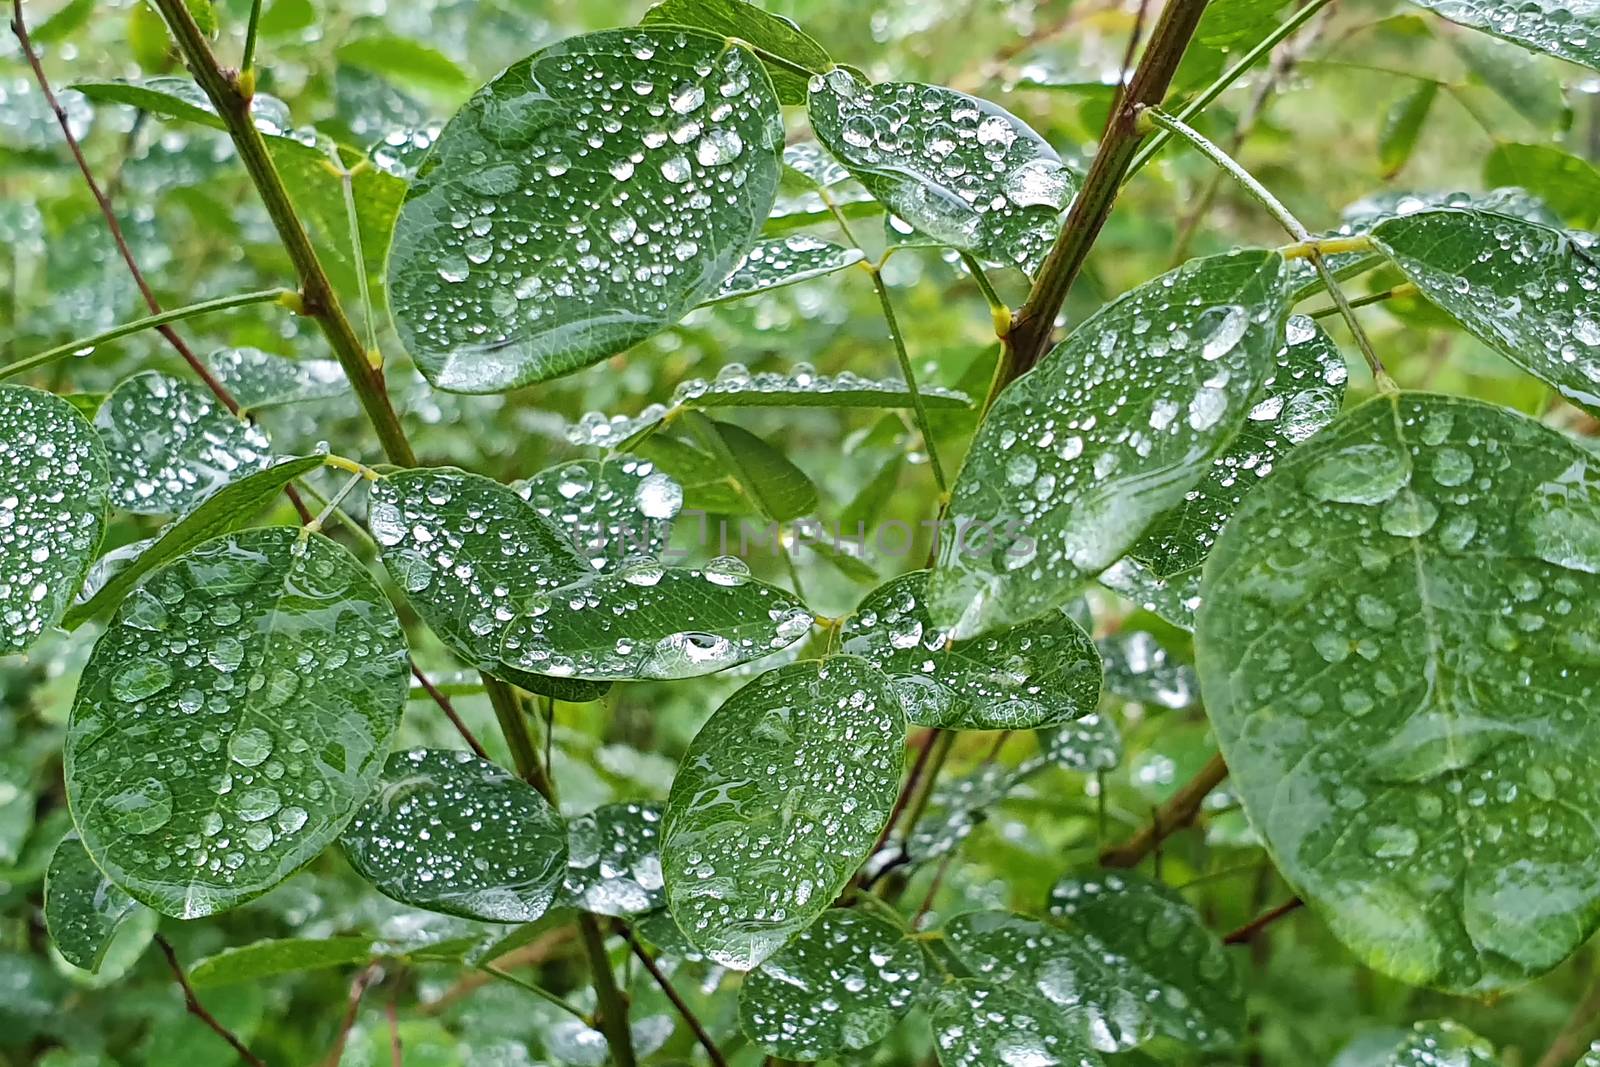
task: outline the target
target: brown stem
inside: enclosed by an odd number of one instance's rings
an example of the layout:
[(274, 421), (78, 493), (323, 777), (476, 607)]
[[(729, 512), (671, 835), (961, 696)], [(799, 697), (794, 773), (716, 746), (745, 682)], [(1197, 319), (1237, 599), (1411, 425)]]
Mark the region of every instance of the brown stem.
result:
[(382, 964), (374, 961), (360, 971), (352, 983), (347, 999), (346, 1008), (333, 1044), (329, 1052), (321, 1061), (322, 1067), (337, 1067), (342, 1058), (349, 1035), (355, 1023), (361, 1001), (367, 989), (382, 973)]
[(1250, 943), (1267, 927), (1304, 906), (1304, 901), (1298, 897), (1294, 897), (1264, 913), (1226, 936), (1223, 940), (1224, 944), (1230, 945)]
[(1537, 1062), (1534, 1067), (1570, 1067), (1584, 1050), (1584, 1039), (1594, 1027), (1600, 1016), (1600, 978), (1597, 978), (1575, 1008), (1572, 1014), (1545, 1052)]
[(391, 1067), (403, 1067), (404, 1062), (402, 1041), (399, 1030), (397, 1007), (395, 1000), (392, 996), (386, 1004), (385, 1011), (390, 1041)]
[(487, 760), (489, 756), (461, 718), (448, 696), (426, 677), (414, 661), (411, 665), (413, 675), (421, 686), (440, 708), (472, 750), (479, 758)]
[(714, 1067), (727, 1067), (727, 1061), (696, 1015), (679, 994), (653, 958), (628, 928), (619, 924), (619, 933), (628, 943), (634, 954), (665, 995), (672, 1003), (705, 1051)]
[(1220, 754), (1213, 756), (1191, 780), (1180, 788), (1153, 816), (1151, 824), (1124, 842), (1102, 849), (1099, 859), (1102, 866), (1117, 868), (1130, 868), (1138, 865), (1148, 853), (1170, 834), (1191, 824), (1197, 815), (1205, 797), (1227, 777), (1228, 769)]
[(164, 935), (157, 933), (154, 939), (165, 957), (169, 967), (184, 996), (187, 1010), (231, 1046), (244, 1062), (254, 1067), (266, 1067), (265, 1062), (256, 1055), (235, 1035), (204, 1007), (194, 992), (171, 944)]

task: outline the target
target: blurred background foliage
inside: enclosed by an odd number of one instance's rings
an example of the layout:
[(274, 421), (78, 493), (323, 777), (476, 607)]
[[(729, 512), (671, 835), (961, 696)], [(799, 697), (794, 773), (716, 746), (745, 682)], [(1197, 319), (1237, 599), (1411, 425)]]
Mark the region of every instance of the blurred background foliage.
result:
[[(1383, 0), (1337, 0), (1198, 121), (1314, 228), (1332, 229), (1359, 199), (1524, 185), (1572, 227), (1593, 227), (1600, 212), (1600, 79)], [(1117, 761), (1070, 738), (960, 734), (903, 899), (945, 916), (976, 906), (1038, 911), (1058, 876), (1094, 865), (1098, 848), (1132, 834), (1214, 752), (1190, 670), (1188, 634), (1101, 591), (1090, 602), (1109, 659), (1105, 716), (1122, 738)], [(98, 976), (75, 971), (49, 949), (38, 911), (44, 865), (69, 822), (61, 791), (60, 742), (75, 679), (94, 635), (88, 627), (0, 665), (0, 1064), (202, 1066), (237, 1062), (233, 1052), (189, 1015), (145, 929), (126, 937)], [(383, 328), (391, 388), (419, 455), (509, 481), (594, 450), (570, 444), (565, 431), (587, 411), (630, 414), (730, 365), (892, 375), (896, 362), (867, 277), (849, 272), (693, 313), (676, 328), (588, 372), (503, 396), (461, 397), (428, 390)], [(182, 74), (157, 15), (130, 0), (30, 0), (24, 10), (91, 165), (110, 190), (134, 252), (167, 305), (286, 283), (293, 274), (224, 134), (90, 101), (65, 87), (86, 79)], [(526, 53), (572, 33), (637, 21), (644, 4), (608, 0), (267, 0), (261, 26), (260, 89), (288, 102), (291, 123), (365, 152), (441, 124), (475, 86)], [(993, 99), (1029, 121), (1071, 161), (1091, 155), (1137, 10), (1121, 0), (772, 0), (832, 52), (873, 76), (949, 84)], [(441, 964), (391, 962), (353, 1008), (350, 967), (205, 990), (208, 1008), (273, 1064), (323, 1063), (348, 1009), (356, 1019), (340, 1063), (390, 1063), (390, 1011), (410, 1067), (490, 1067), (603, 1061), (595, 1036), (527, 994)], [(1412, 1020), (1450, 1015), (1501, 1046), (1507, 1067), (1532, 1066), (1592, 979), (1594, 948), (1496, 1004), (1412, 990), (1355, 965), (1310, 913), (1285, 917), (1246, 949), (1252, 1045), (1235, 1057), (1147, 1049), (1112, 1062), (1358, 1066)], [(143, 306), (12, 38), (0, 42), (0, 364), (139, 316)], [(1172, 145), (1128, 187), (1067, 306), (1068, 322), (1187, 256), (1283, 240), (1270, 219), (1194, 154)], [(555, 768), (565, 809), (577, 813), (615, 799), (663, 799), (686, 741), (753, 668), (686, 683), (618, 685), (601, 703), (557, 706)], [(933, 515), (937, 495), (907, 413), (810, 409), (736, 412), (732, 420), (773, 442), (820, 487), (819, 520), (916, 523)], [(467, 923), (409, 910), (375, 895), (331, 852), (274, 893), (214, 921), (162, 924), (185, 961), (260, 938), (361, 933), (403, 948), (460, 935)], [(898, 251), (886, 268), (920, 380), (983, 395), (996, 355), (986, 303), (957, 260), (934, 249)], [(1535, 414), (1551, 410), (1553, 394), (1412, 298), (1361, 312), (1383, 358), (1401, 386), (1473, 394)], [(1222, 933), (1289, 897), (1225, 790), (1210, 797), (1196, 827), (1172, 834), (1154, 862)], [(269, 304), (192, 321), (181, 328), (198, 351), (248, 345), (298, 359), (329, 356), (315, 326)], [(1178, 76), (1178, 93), (1197, 91), (1291, 10), (1277, 0), (1215, 0), (1199, 45)], [(352, 400), (323, 400), (261, 413), (280, 453), (334, 449), (375, 462), (379, 453)], [(146, 332), (24, 379), (63, 393), (101, 394), (135, 368), (187, 373), (156, 335)], [(737, 1036), (732, 977), (668, 952), (677, 986), (742, 1065), (759, 1059)], [(699, 1052), (647, 975), (628, 972), (641, 1044), (660, 1063), (691, 1061)], [(522, 934), (521, 963), (584, 1004), (583, 963), (555, 914)], [(808, 550), (798, 571), (817, 610), (842, 614), (878, 579)], [(453, 688), (461, 712), (498, 756), (488, 704), (420, 624), (411, 628), (418, 662)], [(927, 1028), (914, 1019), (853, 1063), (924, 1062)], [(403, 743), (460, 744), (430, 701), (412, 701)], [(943, 412), (934, 421), (947, 467), (959, 462), (975, 416)], [(237, 56), (249, 2), (217, 0), (218, 52)], [(880, 578), (918, 566), (926, 549), (865, 557)], [(360, 307), (340, 233), (321, 231), (350, 302)], [(112, 544), (149, 536), (155, 520), (118, 516)], [(781, 560), (756, 552), (756, 573), (787, 583)], [(1351, 285), (1352, 297), (1396, 283), (1380, 271)], [(1019, 303), (1026, 280), (996, 272), (1003, 296)], [(1359, 360), (1352, 361), (1352, 402), (1371, 389)], [(294, 187), (307, 200), (326, 193), (313, 174)], [(1549, 417), (1585, 431), (1577, 413), (1557, 408)], [(718, 554), (714, 543), (683, 546), (698, 558)]]

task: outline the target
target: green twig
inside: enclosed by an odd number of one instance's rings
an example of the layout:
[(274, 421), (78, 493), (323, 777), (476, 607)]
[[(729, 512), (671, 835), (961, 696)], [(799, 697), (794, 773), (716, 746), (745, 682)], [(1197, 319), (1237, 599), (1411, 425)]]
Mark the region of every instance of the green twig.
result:
[(938, 489), (943, 493), (947, 490), (947, 482), (939, 459), (936, 441), (933, 435), (927, 409), (919, 389), (907, 349), (881, 272), (874, 268), (869, 271), (912, 403), (915, 417)]
[(586, 1025), (592, 1025), (592, 1021), (588, 1015), (558, 995), (532, 982), (494, 966), (490, 963), (479, 963), (477, 969), (495, 978), (529, 992), (582, 1021)]

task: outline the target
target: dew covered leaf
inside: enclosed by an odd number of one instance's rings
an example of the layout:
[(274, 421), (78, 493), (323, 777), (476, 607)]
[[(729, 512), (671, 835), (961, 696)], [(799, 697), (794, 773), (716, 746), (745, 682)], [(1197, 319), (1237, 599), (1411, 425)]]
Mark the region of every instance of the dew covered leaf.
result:
[(354, 936), (335, 936), (323, 938), (294, 938), (266, 940), (226, 949), (196, 962), (189, 972), (189, 981), (197, 988), (215, 987), (307, 971), (365, 963), (380, 952), (373, 938)]
[(1148, 525), (1201, 481), (1246, 419), (1283, 339), (1287, 299), (1284, 260), (1274, 251), (1246, 251), (1192, 261), (1115, 300), (1087, 320), (1033, 369), (1004, 389), (983, 422), (952, 489), (950, 535), (941, 538), (938, 561), (929, 583), (930, 616), (962, 637), (1030, 618), (1059, 605), (1133, 546)]
[[(244, 527), (281, 496), (284, 487), (297, 478), (323, 466), (325, 457), (317, 455), (286, 459), (225, 484), (140, 547), (139, 551), (107, 573), (93, 593), (67, 611), (62, 624), (71, 628), (114, 609), (144, 575), (211, 538)], [(100, 578), (99, 568), (107, 559), (103, 556), (93, 577)]]
[(1244, 808), (1284, 876), (1363, 962), (1409, 983), (1456, 991), (1494, 991), (1547, 971), (1589, 937), (1600, 918), (1600, 891), (1591, 875), (1596, 831), (1585, 813), (1600, 802), (1600, 784), (1590, 770), (1588, 713), (1599, 685), (1600, 499), (1590, 452), (1521, 415), (1475, 401), (1420, 394), (1376, 398), (1348, 413), (1291, 456), (1244, 503), (1208, 560), (1196, 635), (1196, 662), (1206, 707)]
[(264, 431), (232, 414), (201, 385), (154, 371), (144, 371), (124, 380), (107, 396), (95, 415), (94, 426), (106, 448), (110, 468), (112, 505), (134, 514), (172, 514), (185, 512), (227, 482), (267, 466), (271, 462), (270, 443)]
[(781, 589), (752, 579), (742, 560), (722, 556), (699, 568), (670, 568), (646, 559), (543, 595), (505, 628), (500, 659), (515, 669), (551, 676), (599, 681), (637, 679), (681, 679), (713, 673), (784, 648), (807, 634), (813, 618), (800, 602)]
[(669, 326), (714, 291), (755, 240), (776, 196), (783, 131), (777, 102), (761, 65), (747, 50), (700, 31), (656, 27), (586, 33), (540, 51), (513, 65), (476, 93), (445, 127), (408, 192), (395, 228), (388, 275), (394, 322), (404, 344), (432, 385), (452, 391), (484, 394), (551, 379), (588, 366)]
[(337, 835), (375, 783), (409, 688), (407, 647), (396, 613), (357, 559), (326, 537), (284, 527), (253, 529), (212, 539), (148, 575), (114, 614), (84, 668), (68, 727), (63, 764), (67, 793), (83, 844), (101, 870), (132, 896), (169, 916), (191, 919), (227, 909), (269, 890), (323, 850)]
[(190, 78), (179, 76), (159, 76), (142, 79), (83, 79), (75, 82), (69, 87), (93, 101), (127, 105), (163, 118), (196, 123), (217, 130), (224, 130), (226, 126), (199, 85)]
[(1098, 579), (1101, 585), (1145, 610), (1186, 631), (1193, 631), (1195, 614), (1201, 602), (1201, 571), (1197, 569), (1165, 579), (1159, 578), (1141, 562), (1126, 556), (1101, 573)]
[(563, 889), (564, 901), (593, 914), (629, 917), (655, 911), (666, 906), (658, 839), (663, 811), (659, 804), (629, 802), (606, 805), (569, 821), (567, 869)]
[(630, 455), (615, 455), (603, 460), (577, 460), (544, 470), (512, 488), (583, 555), (592, 570), (614, 570), (625, 558), (659, 557), (668, 544), (673, 522), (682, 508), (684, 488), (650, 462)]
[(0, 655), (24, 651), (63, 617), (89, 571), (105, 531), (111, 483), (106, 450), (88, 422), (70, 403), (49, 393), (22, 386), (0, 385)]
[(350, 385), (337, 361), (325, 359), (296, 360), (247, 347), (219, 349), (205, 357), (205, 363), (219, 382), (228, 390), (243, 409), (252, 411), (267, 407), (343, 396), (350, 392)]
[(358, 872), (385, 895), (412, 906), (485, 922), (525, 923), (535, 921), (549, 908), (567, 866), (566, 824), (539, 791), (501, 767), (463, 751), (414, 749), (390, 755), (375, 789), (359, 809), (340, 839), (343, 852)]
[(982, 979), (960, 979), (942, 987), (934, 993), (929, 1013), (938, 1060), (942, 1067), (991, 1067), (996, 1064), (1058, 1064), (1067, 1067), (1100, 1067), (1104, 1062), (1088, 1042), (1081, 1016), (1062, 1011), (1061, 1007), (1026, 989)]
[[(745, 0), (663, 0), (646, 11), (641, 25), (678, 25), (698, 28), (727, 38), (739, 40), (815, 74), (831, 69), (834, 64), (824, 48), (788, 18), (769, 12)], [(767, 62), (766, 69), (780, 103), (794, 105), (805, 104), (808, 78), (783, 65)]]
[(1500, 1067), (1500, 1062), (1490, 1044), (1463, 1026), (1450, 1020), (1416, 1022), (1413, 1029), (1382, 1063), (1382, 1067)]
[(1515, 218), (1473, 210), (1437, 210), (1388, 219), (1373, 230), (1374, 241), (1427, 298), (1457, 320), (1465, 329), (1590, 413), (1600, 413), (1600, 266), (1596, 252), (1563, 231)]
[(740, 298), (837, 272), (862, 261), (865, 255), (860, 249), (850, 248), (806, 234), (793, 234), (788, 236), (759, 240), (704, 303), (716, 303)]
[(926, 963), (920, 947), (884, 918), (854, 910), (830, 909), (744, 979), (739, 995), (740, 1027), (756, 1046), (769, 1054), (791, 1060), (812, 1061), (868, 1047), (886, 1036), (922, 993)]
[(137, 913), (146, 909), (129, 895), (109, 881), (93, 863), (76, 834), (70, 834), (60, 842), (51, 858), (44, 885), (44, 918), (51, 940), (63, 958), (76, 967), (92, 972), (97, 971), (118, 930)]
[(840, 635), (842, 649), (870, 661), (887, 675), (911, 723), (944, 729), (1004, 730), (1037, 728), (1076, 719), (1095, 710), (1100, 695), (1101, 667), (1093, 641), (1076, 623), (1059, 611), (1014, 627), (994, 630), (968, 640), (953, 640), (930, 621), (926, 608), (927, 571), (916, 571), (892, 579), (869, 594), (843, 625)]
[(1503, 142), (1496, 145), (1485, 158), (1483, 168), (1484, 181), (1487, 186), (1515, 186), (1525, 189), (1542, 200), (1568, 224), (1591, 229), (1600, 218), (1600, 169), (1584, 158), (1570, 154), (1553, 145)]
[(1198, 682), (1193, 667), (1178, 660), (1148, 630), (1125, 628), (1101, 639), (1097, 644), (1104, 663), (1105, 689), (1124, 699), (1175, 710), (1194, 706), (1199, 700)]
[(808, 102), (809, 119), (820, 142), (881, 202), (917, 230), (942, 243), (1033, 274), (1041, 264), (1058, 229), (1058, 217), (1078, 188), (1079, 180), (1044, 139), (1013, 114), (990, 102), (944, 87), (905, 81), (869, 85), (841, 67), (813, 82)]
[[(674, 390), (674, 404), (695, 409), (727, 407), (835, 407), (912, 408), (911, 391), (902, 379), (869, 379), (846, 370), (834, 375), (820, 374), (809, 363), (791, 363), (787, 372), (773, 371), (751, 372), (743, 363), (726, 364), (713, 379), (687, 379)], [(957, 391), (919, 384), (919, 393), (928, 410), (965, 409), (972, 405), (969, 397)]]
[(1418, 4), (1453, 22), (1511, 41), (1525, 47), (1600, 71), (1600, 16), (1591, 5), (1557, 0), (1412, 0)]
[(1246, 419), (1239, 431), (1214, 460), (1208, 472), (1177, 506), (1158, 518), (1130, 551), (1157, 578), (1166, 579), (1201, 566), (1221, 529), (1248, 491), (1270, 472), (1280, 457), (1330, 423), (1342, 406), (1348, 371), (1340, 351), (1325, 331), (1307, 316), (1293, 316), (1286, 325), (1286, 340), (1276, 353), (1274, 366), (1256, 393)]
[(1095, 713), (1051, 729), (1041, 730), (1038, 735), (1041, 758), (1072, 771), (1091, 772), (1110, 769), (1119, 765), (1122, 758), (1122, 740), (1115, 721), (1109, 714)]
[(871, 849), (895, 802), (903, 760), (905, 719), (885, 677), (865, 661), (850, 655), (786, 665), (760, 676), (733, 694), (715, 711), (690, 744), (672, 786), (663, 823), (662, 863), (670, 912), (687, 938), (716, 962), (745, 972), (764, 962), (829, 907)]

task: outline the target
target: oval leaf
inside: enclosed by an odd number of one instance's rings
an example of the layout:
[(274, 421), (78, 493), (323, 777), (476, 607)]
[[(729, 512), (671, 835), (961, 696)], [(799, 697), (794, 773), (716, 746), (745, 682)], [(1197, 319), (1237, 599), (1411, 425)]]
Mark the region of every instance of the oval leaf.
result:
[(1419, 394), (1375, 398), (1338, 420), (1248, 496), (1208, 561), (1195, 654), (1204, 700), (1237, 792), (1281, 872), (1363, 962), (1410, 983), (1460, 991), (1498, 990), (1548, 970), (1587, 940), (1600, 920), (1600, 889), (1591, 872), (1597, 832), (1585, 812), (1600, 802), (1600, 789), (1584, 754), (1595, 742), (1590, 710), (1600, 678), (1600, 502), (1591, 453), (1523, 416), (1474, 401)]
[(1592, 7), (1581, 3), (1562, 3), (1557, 0), (1529, 3), (1518, 0), (1412, 0), (1417, 4), (1459, 24), (1506, 39), (1528, 48), (1564, 59), (1600, 71), (1600, 17)]
[(51, 859), (44, 883), (44, 917), (51, 940), (63, 957), (72, 965), (91, 972), (97, 971), (119, 928), (144, 907), (110, 881), (93, 863), (76, 834), (69, 834), (58, 845)]
[(190, 983), (201, 988), (253, 981), (312, 970), (365, 963), (380, 952), (373, 939), (356, 936), (337, 936), (324, 938), (266, 940), (226, 949), (196, 962), (189, 974)]
[(834, 65), (824, 48), (786, 17), (768, 12), (745, 0), (663, 0), (646, 11), (641, 24), (669, 24), (695, 27), (729, 38), (745, 42), (786, 62), (782, 64), (767, 62), (766, 68), (780, 101), (785, 104), (803, 104), (806, 98), (808, 78), (792, 69), (799, 66), (815, 75), (829, 69)]
[(894, 806), (903, 760), (905, 718), (885, 678), (865, 661), (848, 655), (787, 665), (758, 677), (724, 702), (695, 736), (673, 782), (663, 825), (662, 863), (670, 909), (684, 935), (714, 961), (738, 970), (752, 970), (817, 918), (839, 894), (871, 848)]
[(846, 247), (805, 234), (796, 234), (785, 237), (761, 240), (745, 255), (706, 303), (716, 303), (740, 298), (837, 272), (862, 261), (865, 257), (860, 249)]
[(649, 462), (629, 455), (616, 455), (603, 460), (576, 461), (542, 471), (514, 488), (552, 526), (563, 533), (594, 570), (613, 570), (624, 558), (659, 557), (667, 545), (674, 520), (683, 504), (683, 488)]
[(664, 329), (714, 291), (755, 240), (776, 196), (783, 131), (771, 85), (754, 56), (722, 38), (684, 28), (601, 31), (571, 38), (516, 63), (479, 91), (444, 129), (409, 191), (395, 227), (388, 277), (393, 317), (402, 341), (430, 382), (443, 389), (472, 393), (497, 392), (571, 373)]
[(166, 915), (188, 919), (224, 910), (268, 891), (332, 842), (372, 787), (404, 704), (408, 686), (408, 651), (398, 619), (377, 585), (350, 553), (319, 534), (302, 539), (293, 528), (261, 528), (213, 539), (149, 575), (117, 610), (84, 669), (68, 726), (64, 767), (67, 795), (85, 847), (101, 869), (131, 895)]
[(1489, 1043), (1461, 1025), (1449, 1020), (1417, 1022), (1412, 1031), (1383, 1062), (1382, 1067), (1436, 1067), (1447, 1064), (1451, 1067), (1501, 1067)]
[(628, 917), (654, 911), (666, 906), (659, 849), (659, 828), (663, 809), (656, 804), (630, 802), (607, 805), (569, 821), (567, 869), (564, 886), (564, 897), (574, 906), (595, 914)]
[(324, 359), (295, 360), (250, 348), (227, 348), (212, 352), (205, 361), (215, 378), (231, 393), (242, 408), (252, 411), (267, 407), (342, 396), (350, 392), (350, 385), (337, 361)]
[(948, 983), (935, 994), (929, 1011), (937, 1057), (942, 1067), (992, 1067), (997, 1064), (1059, 1064), (1074, 1067), (1101, 1067), (1104, 1061), (1091, 1049), (1080, 1015), (1073, 1014), (1027, 990), (985, 980), (967, 979)]

